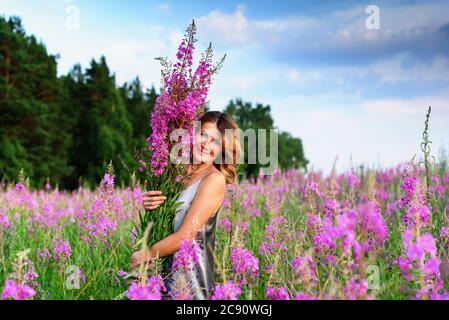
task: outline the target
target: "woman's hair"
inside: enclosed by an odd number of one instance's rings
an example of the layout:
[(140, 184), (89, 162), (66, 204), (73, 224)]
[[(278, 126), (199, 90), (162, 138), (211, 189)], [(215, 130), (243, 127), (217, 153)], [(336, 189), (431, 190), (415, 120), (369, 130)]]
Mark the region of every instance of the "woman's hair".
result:
[(199, 120), (201, 124), (210, 122), (215, 123), (222, 136), (222, 149), (221, 158), (219, 155), (217, 158), (219, 162), (214, 161), (214, 166), (224, 174), (226, 179), (226, 184), (237, 183), (237, 173), (238, 161), (241, 155), (241, 148), (239, 138), (239, 127), (232, 117), (226, 113), (218, 111), (208, 111), (201, 116)]

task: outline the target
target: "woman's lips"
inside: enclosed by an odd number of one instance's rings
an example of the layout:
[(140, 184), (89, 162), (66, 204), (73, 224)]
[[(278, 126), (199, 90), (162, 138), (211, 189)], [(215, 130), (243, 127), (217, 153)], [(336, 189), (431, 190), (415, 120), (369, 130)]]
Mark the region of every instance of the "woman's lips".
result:
[(211, 152), (209, 151), (201, 150), (201, 154), (207, 156), (211, 156)]

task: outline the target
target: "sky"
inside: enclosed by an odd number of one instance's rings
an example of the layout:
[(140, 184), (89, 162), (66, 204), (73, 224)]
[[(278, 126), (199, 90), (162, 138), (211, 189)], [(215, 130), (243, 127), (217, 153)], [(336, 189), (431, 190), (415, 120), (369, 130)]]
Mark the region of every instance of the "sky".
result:
[(58, 74), (66, 74), (76, 62), (87, 68), (92, 59), (104, 55), (119, 85), (138, 76), (146, 87), (160, 87), (160, 65), (156, 57), (174, 57), (186, 28), (193, 18), (197, 26), (196, 60), (211, 41), (216, 61), (226, 53), (225, 65), (215, 77), (209, 96), (211, 110), (223, 110), (231, 99), (240, 98), (245, 101), (270, 105), (276, 127), (302, 139), (306, 156), (314, 170), (330, 171), (335, 162), (338, 173), (358, 165), (386, 168), (410, 160), (415, 154), (419, 157), (425, 114), (431, 104), (430, 136), (433, 153), (437, 156), (441, 148), (449, 149), (449, 1), (334, 1), (246, 1), (218, 0), (212, 1), (79, 0), (0, 0), (0, 14), (5, 16), (16, 15), (21, 17), (25, 30), (43, 42), (51, 54), (58, 54)]

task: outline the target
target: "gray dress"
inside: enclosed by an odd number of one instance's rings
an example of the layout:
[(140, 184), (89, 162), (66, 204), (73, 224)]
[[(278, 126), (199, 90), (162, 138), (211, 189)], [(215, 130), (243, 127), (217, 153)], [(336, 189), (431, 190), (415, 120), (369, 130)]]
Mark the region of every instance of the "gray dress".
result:
[[(221, 206), (208, 220), (197, 233), (196, 238), (200, 248), (198, 258), (198, 262), (191, 272), (182, 275), (188, 282), (191, 288), (193, 300), (205, 300), (210, 298), (211, 292), (215, 284), (214, 277), (214, 259), (213, 254), (215, 246), (215, 233), (217, 217), (218, 213), (221, 208)], [(183, 190), (179, 196), (178, 201), (183, 203), (178, 207), (176, 215), (174, 219), (174, 231), (178, 230), (182, 224), (185, 216), (188, 211), (195, 196), (198, 187), (202, 180), (207, 174), (205, 174), (193, 184)], [(165, 281), (166, 288), (170, 292), (174, 283), (176, 275), (170, 272), (173, 261), (173, 255), (168, 258), (165, 268), (169, 273)]]

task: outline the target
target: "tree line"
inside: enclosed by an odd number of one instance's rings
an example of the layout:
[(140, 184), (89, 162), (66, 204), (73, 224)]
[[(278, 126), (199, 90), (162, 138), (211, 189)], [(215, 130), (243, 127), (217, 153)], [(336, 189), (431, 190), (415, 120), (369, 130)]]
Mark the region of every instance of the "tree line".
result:
[[(151, 134), (150, 115), (158, 95), (154, 86), (146, 91), (138, 77), (119, 86), (104, 57), (98, 60), (92, 59), (89, 66), (84, 69), (77, 63), (67, 75), (57, 76), (57, 56), (48, 53), (44, 44), (37, 41), (33, 35), (27, 35), (19, 17), (4, 18), (0, 15), (0, 181), (15, 181), (22, 168), (34, 187), (42, 187), (48, 178), (53, 185), (58, 184), (59, 188), (73, 190), (81, 184), (93, 187), (99, 183), (108, 164), (112, 161), (117, 184), (127, 184), (133, 171), (137, 166), (135, 152), (145, 147), (147, 137)], [(270, 113), (270, 106), (256, 105), (237, 99), (231, 100), (224, 110), (233, 116), (241, 128), (274, 128), (274, 122)], [(284, 131), (279, 136), (279, 164), (282, 169), (306, 167), (308, 162), (305, 158), (301, 140)], [(244, 176), (257, 176), (261, 165), (244, 165), (241, 169)]]

